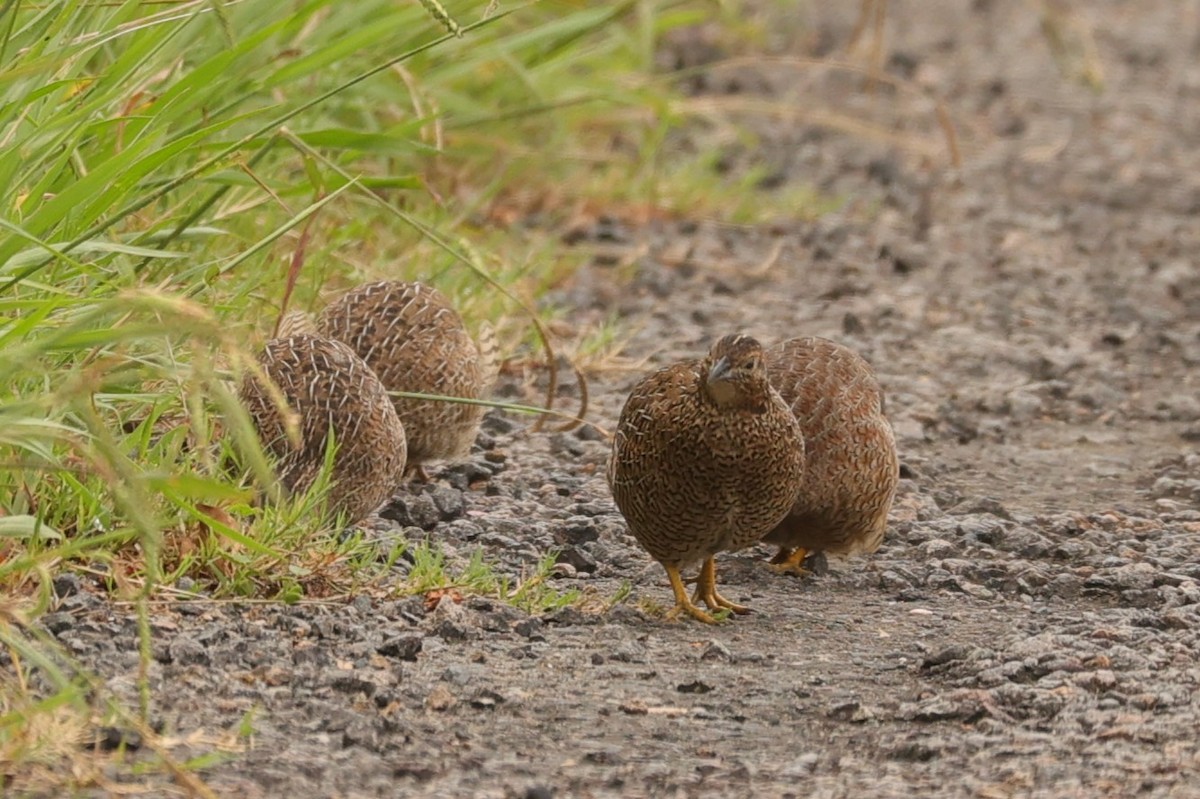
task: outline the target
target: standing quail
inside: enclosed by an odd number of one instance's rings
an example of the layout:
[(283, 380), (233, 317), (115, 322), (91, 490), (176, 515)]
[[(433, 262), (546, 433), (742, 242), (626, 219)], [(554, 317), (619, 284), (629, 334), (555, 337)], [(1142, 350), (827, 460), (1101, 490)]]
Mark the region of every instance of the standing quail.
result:
[[(683, 612), (711, 624), (715, 619), (695, 604), (702, 599), (710, 608), (747, 612), (717, 593), (714, 554), (757, 543), (792, 508), (804, 475), (805, 450), (802, 434), (792, 413), (768, 381), (762, 347), (755, 339), (739, 334), (719, 339), (704, 359), (676, 363), (647, 376), (634, 387), (621, 413), (606, 476), (614, 498), (638, 542), (665, 568), (676, 600), (671, 619)], [(694, 597), (689, 601), (679, 570), (696, 561), (703, 561)]]
[(772, 561), (777, 571), (806, 574), (801, 565), (809, 553), (847, 554), (875, 551), (881, 543), (899, 478), (899, 465), (892, 427), (885, 416), (883, 393), (869, 364), (853, 351), (828, 339), (802, 336), (775, 345), (766, 350), (766, 366), (771, 383), (792, 410), (803, 432), (807, 452), (806, 477), (791, 512), (762, 539), (781, 546)]
[[(441, 292), (417, 282), (384, 281), (365, 284), (346, 293), (325, 308), (315, 322), (320, 334), (346, 342), (374, 371), (388, 391), (403, 391), (483, 400), (495, 382), (498, 366), (493, 339), (489, 335), (481, 348), (470, 336), (461, 318)], [(393, 397), (394, 405), (408, 435), (407, 465), (424, 477), (422, 465), (432, 460), (451, 459), (465, 455), (474, 441), (486, 406)]]
[(344, 512), (351, 523), (362, 519), (386, 502), (402, 479), (406, 456), (405, 430), (380, 380), (346, 344), (307, 333), (269, 340), (258, 360), (264, 372), (280, 391), (291, 412), (298, 414), (299, 446), (288, 439), (283, 415), (263, 384), (252, 373), (244, 376), (239, 395), (258, 431), (265, 450), (276, 458), (279, 480), (289, 492), (300, 493), (310, 489), (325, 461), (329, 433), (332, 429), (336, 446), (332, 470), (329, 503), (332, 512)]

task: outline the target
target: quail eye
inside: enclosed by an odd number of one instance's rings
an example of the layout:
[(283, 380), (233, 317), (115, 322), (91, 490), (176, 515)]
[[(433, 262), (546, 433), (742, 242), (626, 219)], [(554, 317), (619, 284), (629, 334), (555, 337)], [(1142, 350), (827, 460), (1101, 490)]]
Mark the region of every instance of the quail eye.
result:
[(751, 359), (746, 361), (742, 365), (743, 369), (751, 370), (755, 368), (756, 364), (755, 360)]

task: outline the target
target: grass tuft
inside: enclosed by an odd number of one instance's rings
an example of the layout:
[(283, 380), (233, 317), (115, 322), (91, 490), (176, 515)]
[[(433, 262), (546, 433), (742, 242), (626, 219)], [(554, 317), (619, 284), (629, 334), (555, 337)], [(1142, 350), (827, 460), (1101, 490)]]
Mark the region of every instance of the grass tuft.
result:
[(471, 594), (498, 599), (531, 613), (543, 613), (573, 604), (584, 596), (578, 589), (559, 591), (549, 582), (557, 562), (557, 552), (549, 552), (534, 567), (531, 574), (515, 580), (498, 572), (487, 562), (484, 552), (478, 549), (473, 552), (469, 560), (461, 569), (452, 570), (446, 566), (444, 554), (438, 546), (423, 541), (411, 549), (412, 566), (405, 585), (397, 589), (400, 595), (424, 594), (434, 604), (447, 594), (461, 598), (461, 594)]

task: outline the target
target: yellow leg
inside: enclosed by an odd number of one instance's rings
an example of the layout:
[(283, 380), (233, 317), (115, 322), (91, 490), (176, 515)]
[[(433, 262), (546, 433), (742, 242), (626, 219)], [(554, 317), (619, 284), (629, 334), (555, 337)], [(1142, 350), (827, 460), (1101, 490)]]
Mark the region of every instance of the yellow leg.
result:
[(421, 463), (409, 465), (406, 469), (406, 479), (425, 483), (429, 482), (429, 476)]
[(803, 563), (809, 552), (803, 547), (792, 549), (785, 547), (781, 547), (777, 553), (770, 561), (769, 568), (779, 574), (791, 574), (802, 577), (812, 574), (809, 570), (803, 568)]
[(705, 602), (711, 610), (723, 608), (739, 614), (749, 613), (750, 608), (733, 603), (721, 596), (716, 590), (716, 570), (714, 557), (710, 556), (703, 563), (696, 582), (696, 589), (692, 599), (693, 603), (701, 601)]
[(666, 614), (668, 619), (675, 619), (683, 612), (702, 622), (712, 624), (717, 623), (714, 618), (696, 605), (688, 597), (678, 567), (664, 564), (676, 601), (674, 608)]

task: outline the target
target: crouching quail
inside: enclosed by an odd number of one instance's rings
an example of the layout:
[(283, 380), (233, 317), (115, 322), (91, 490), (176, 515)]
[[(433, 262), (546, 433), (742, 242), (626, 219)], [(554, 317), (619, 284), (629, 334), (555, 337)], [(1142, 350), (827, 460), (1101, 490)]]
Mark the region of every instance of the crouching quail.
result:
[(299, 445), (287, 437), (284, 417), (264, 385), (252, 372), (245, 375), (238, 393), (256, 427), (265, 450), (275, 458), (279, 480), (287, 491), (300, 494), (311, 487), (324, 463), (331, 431), (336, 445), (332, 468), (329, 504), (331, 512), (344, 512), (349, 523), (359, 521), (384, 504), (402, 480), (406, 457), (405, 430), (380, 380), (346, 344), (305, 333), (269, 340), (258, 360), (264, 373), (280, 391), (290, 411), (298, 415)]
[[(793, 414), (768, 381), (762, 347), (754, 338), (732, 334), (717, 341), (704, 359), (679, 362), (648, 375), (634, 387), (621, 412), (606, 475), (616, 503), (636, 539), (667, 571), (676, 602), (669, 617), (686, 613), (703, 622), (714, 622), (713, 616), (696, 605), (702, 599), (711, 610), (747, 611), (717, 593), (714, 554), (755, 544), (779, 522), (794, 504), (804, 476), (805, 450), (802, 434)], [(679, 570), (699, 560), (702, 564), (694, 597), (689, 600)]]
[[(486, 334), (481, 347), (472, 339), (461, 318), (441, 292), (418, 282), (382, 281), (362, 285), (337, 298), (322, 311), (315, 322), (319, 334), (345, 342), (368, 364), (389, 391), (401, 391), (484, 400), (490, 391), (498, 372), (494, 338)], [(457, 458), (467, 453), (475, 439), (486, 406), (394, 397), (393, 403), (408, 435), (407, 466), (424, 477), (422, 466), (429, 461)]]
[(804, 337), (784, 341), (766, 350), (766, 368), (771, 383), (792, 410), (802, 430), (806, 447), (806, 476), (790, 512), (762, 540), (781, 546), (772, 561), (777, 571), (805, 574), (802, 564), (806, 556), (814, 553), (847, 554), (876, 551), (884, 536), (888, 515), (899, 479), (899, 466), (893, 430), (885, 415), (882, 391), (870, 365), (855, 352), (826, 338)]

